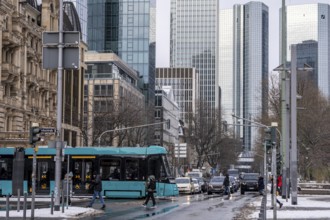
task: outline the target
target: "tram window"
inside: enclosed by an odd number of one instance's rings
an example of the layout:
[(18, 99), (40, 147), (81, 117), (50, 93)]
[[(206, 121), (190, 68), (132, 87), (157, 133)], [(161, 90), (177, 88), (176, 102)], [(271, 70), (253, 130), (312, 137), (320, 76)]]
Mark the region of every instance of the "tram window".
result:
[(4, 160), (1, 160), (0, 163), (0, 168), (1, 166), (0, 173), (0, 179), (5, 180), (11, 179), (10, 175), (10, 171), (8, 169), (8, 162), (5, 158)]
[(125, 175), (125, 179), (128, 180), (138, 180), (139, 174), (139, 163), (138, 159), (127, 159), (126, 162), (125, 166), (126, 168)]
[(113, 159), (104, 159), (100, 161), (100, 165), (101, 175), (102, 180), (118, 180), (122, 179), (120, 177), (121, 169), (120, 171), (121, 163), (120, 159), (115, 159), (115, 158)]
[(164, 166), (160, 157), (158, 156), (152, 156), (154, 157), (150, 157), (148, 163), (148, 175), (153, 175), (158, 179), (166, 177), (166, 172), (164, 168)]

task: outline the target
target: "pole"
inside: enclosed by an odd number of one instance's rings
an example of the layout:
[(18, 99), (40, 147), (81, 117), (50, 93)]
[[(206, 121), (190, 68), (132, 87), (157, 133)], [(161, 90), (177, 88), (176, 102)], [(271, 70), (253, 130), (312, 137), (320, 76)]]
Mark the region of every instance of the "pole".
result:
[(264, 199), (265, 197), (264, 206), (264, 218), (262, 219), (267, 219), (266, 215), (267, 213), (266, 209), (267, 205), (267, 144), (265, 140), (264, 145), (264, 182), (265, 186), (264, 191)]
[(287, 194), (289, 178), (289, 154), (290, 150), (289, 147), (290, 139), (288, 131), (289, 127), (289, 111), (287, 107), (289, 103), (288, 104), (289, 99), (288, 95), (289, 93), (288, 89), (287, 76), (286, 66), (287, 58), (287, 41), (286, 36), (287, 38), (286, 27), (286, 5), (285, 0), (282, 0), (282, 31), (281, 40), (282, 59), (281, 61), (283, 65), (283, 70), (281, 73), (281, 119), (282, 133), (283, 135), (281, 139), (281, 154), (283, 155), (284, 161), (282, 168), (282, 175), (284, 180), (282, 186), (282, 198), (285, 197), (287, 198)]
[(61, 135), (62, 131), (61, 132), (62, 126), (62, 85), (63, 63), (63, 0), (59, 0), (59, 33), (58, 56), (58, 64), (57, 87), (57, 125), (56, 148), (56, 155), (55, 178), (55, 201), (54, 210), (56, 211), (60, 211), (60, 193), (59, 193), (61, 178), (61, 170), (62, 162), (61, 157), (62, 149), (62, 145), (61, 141), (62, 141)]
[(36, 183), (36, 163), (37, 165), (36, 156), (36, 148), (34, 143), (33, 148), (33, 162), (32, 179), (32, 191), (31, 208), (31, 219), (34, 219), (35, 201)]
[(292, 205), (297, 205), (297, 106), (296, 101), (297, 103), (296, 95), (297, 91), (296, 87), (297, 87), (296, 83), (297, 79), (297, 68), (296, 49), (296, 45), (291, 45), (291, 154), (290, 175), (292, 190), (292, 197), (291, 201)]
[(70, 181), (69, 174), (69, 155), (67, 155), (67, 173), (66, 178), (67, 182), (66, 187), (67, 187), (66, 196), (67, 200), (66, 201), (66, 207), (68, 210), (69, 200), (69, 179)]
[(273, 219), (276, 220), (277, 218), (277, 214), (276, 209), (277, 211), (276, 194), (276, 183), (277, 179), (276, 170), (276, 145), (275, 145), (272, 150), (272, 170), (273, 180), (272, 189), (273, 193), (272, 196), (273, 212)]

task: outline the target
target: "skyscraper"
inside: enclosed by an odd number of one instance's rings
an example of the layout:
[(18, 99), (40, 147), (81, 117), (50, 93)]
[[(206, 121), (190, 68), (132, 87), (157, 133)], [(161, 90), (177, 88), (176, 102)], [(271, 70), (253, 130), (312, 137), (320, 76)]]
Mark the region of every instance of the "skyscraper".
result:
[(152, 28), (150, 26), (151, 21), (150, 20), (150, 7), (155, 5), (155, 0), (143, 0), (139, 1), (129, 0), (99, 0), (101, 1), (88, 0), (88, 42), (89, 50), (93, 50), (101, 52), (114, 52), (132, 68), (138, 71), (139, 75), (143, 77), (144, 83), (144, 89), (147, 99), (148, 100), (154, 102), (154, 87), (155, 63), (154, 52), (155, 42), (150, 42), (150, 32)]
[[(234, 5), (233, 9), (221, 10), (220, 14), (219, 43), (219, 82), (221, 93), (221, 102), (222, 112), (225, 120), (231, 124), (239, 124), (238, 119), (232, 118), (232, 114), (242, 118), (252, 120), (260, 116), (267, 111), (268, 73), (268, 7), (264, 4), (260, 2), (250, 2), (243, 5)], [(243, 135), (243, 143), (245, 150), (250, 150), (254, 147), (257, 134), (257, 129), (250, 126), (249, 122), (243, 121), (246, 126), (241, 127), (237, 126), (235, 130), (237, 134)]]
[[(311, 40), (317, 42), (317, 57), (312, 53), (315, 53), (315, 50), (311, 50), (311, 55), (317, 62), (315, 66), (312, 65), (312, 67), (317, 67), (317, 70), (314, 70), (315, 74), (315, 78), (319, 89), (326, 97), (330, 97), (330, 26), (330, 5), (318, 3), (319, 4), (314, 4), (292, 5), (286, 7), (287, 15), (287, 58), (290, 62), (290, 46), (293, 44), (300, 44), (305, 41), (309, 41)], [(306, 58), (307, 54), (304, 55)]]
[(199, 78), (199, 95), (198, 99), (208, 104), (209, 107), (215, 108), (219, 108), (219, 103), (218, 68), (217, 62), (218, 56), (218, 36), (218, 19), (219, 5), (218, 0), (171, 0), (171, 22), (170, 51), (170, 66), (173, 68), (195, 68)]
[[(153, 33), (155, 29), (153, 20), (156, 16), (152, 16), (155, 10), (156, 4), (156, 0), (97, 0), (88, 0), (88, 42), (89, 50), (94, 50), (100, 52), (112, 52), (116, 54), (126, 63), (132, 68), (138, 72), (139, 76), (143, 81), (141, 88), (146, 98), (147, 111), (150, 111), (149, 118), (146, 119), (146, 124), (153, 123), (154, 119), (155, 85), (155, 41)], [(150, 128), (148, 138), (151, 141), (147, 143), (152, 144), (153, 132)]]
[(79, 17), (81, 28), (82, 40), (87, 43), (87, 0), (67, 0), (73, 3), (75, 7)]

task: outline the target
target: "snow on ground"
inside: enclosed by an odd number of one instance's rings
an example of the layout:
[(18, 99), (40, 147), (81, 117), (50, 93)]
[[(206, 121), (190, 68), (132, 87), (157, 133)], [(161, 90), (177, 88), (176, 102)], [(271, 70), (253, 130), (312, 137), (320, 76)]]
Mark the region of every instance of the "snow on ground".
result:
[[(297, 205), (291, 205), (291, 196), (286, 202), (286, 199), (282, 199), (281, 197), (277, 197), (279, 201), (283, 203), (283, 206), (280, 210), (278, 205), (277, 208), (277, 219), (330, 219), (330, 195), (302, 195), (298, 194), (297, 201)], [(270, 219), (273, 217), (274, 210), (270, 209), (271, 205), (271, 194), (267, 194), (267, 218)], [(253, 214), (249, 215), (251, 219), (255, 219), (259, 217), (260, 210), (256, 210)], [(260, 206), (260, 203), (255, 202), (254, 206)]]
[[(60, 208), (60, 211), (54, 211), (52, 215), (51, 212), (50, 208), (46, 208), (36, 209), (34, 211), (34, 216), (37, 217), (42, 217), (44, 216), (48, 218), (69, 218), (73, 219), (76, 218), (76, 219), (87, 216), (92, 216), (101, 214), (104, 211), (94, 209), (92, 208), (87, 208), (71, 206), (67, 208), (69, 209), (64, 208), (64, 213), (62, 213), (62, 208)], [(9, 213), (9, 217), (23, 217), (23, 210), (20, 210), (20, 212), (17, 212), (17, 210), (11, 210)], [(6, 211), (0, 211), (0, 218), (2, 217), (6, 217)], [(26, 217), (30, 217), (31, 215), (31, 210), (27, 210), (26, 213)]]

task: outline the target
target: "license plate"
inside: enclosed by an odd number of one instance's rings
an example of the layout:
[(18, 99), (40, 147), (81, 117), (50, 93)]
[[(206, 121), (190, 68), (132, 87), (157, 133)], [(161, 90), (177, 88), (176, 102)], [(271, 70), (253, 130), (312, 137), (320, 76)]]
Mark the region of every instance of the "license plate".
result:
[(250, 190), (253, 190), (255, 188), (253, 187), (249, 187)]

